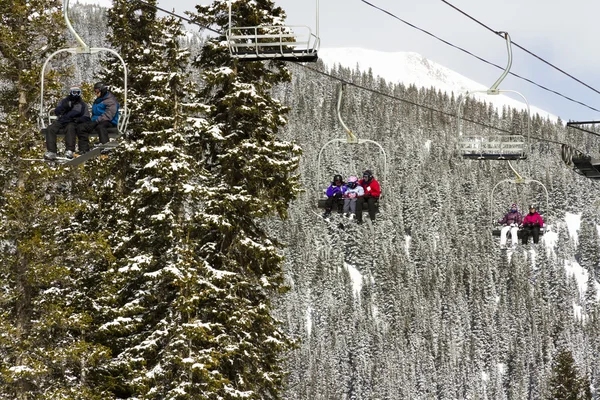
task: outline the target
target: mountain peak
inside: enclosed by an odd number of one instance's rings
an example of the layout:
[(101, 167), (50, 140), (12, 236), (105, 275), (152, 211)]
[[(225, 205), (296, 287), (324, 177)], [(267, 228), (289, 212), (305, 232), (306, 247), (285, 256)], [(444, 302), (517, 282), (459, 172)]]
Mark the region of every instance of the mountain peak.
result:
[[(413, 84), (419, 87), (429, 88), (433, 87), (449, 94), (454, 93), (456, 97), (468, 91), (481, 91), (489, 88), (464, 76), (415, 52), (386, 52), (360, 48), (324, 48), (319, 50), (319, 56), (328, 67), (338, 64), (350, 68), (355, 68), (358, 64), (360, 71), (367, 71), (371, 69), (374, 75), (382, 78), (391, 83), (400, 83), (406, 86)], [(504, 105), (520, 110), (527, 109), (524, 102), (505, 95), (494, 96), (476, 93), (473, 97), (492, 104), (500, 110)], [(543, 117), (556, 121), (557, 117), (532, 105), (530, 109), (532, 116), (536, 113)]]

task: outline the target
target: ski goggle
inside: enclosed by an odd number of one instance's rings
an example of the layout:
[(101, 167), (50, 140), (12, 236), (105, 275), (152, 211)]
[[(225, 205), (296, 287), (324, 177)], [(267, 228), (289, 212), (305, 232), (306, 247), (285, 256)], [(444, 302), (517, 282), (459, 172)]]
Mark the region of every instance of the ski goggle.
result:
[(75, 96), (81, 96), (82, 91), (78, 89), (76, 90), (72, 90), (70, 91), (70, 95)]

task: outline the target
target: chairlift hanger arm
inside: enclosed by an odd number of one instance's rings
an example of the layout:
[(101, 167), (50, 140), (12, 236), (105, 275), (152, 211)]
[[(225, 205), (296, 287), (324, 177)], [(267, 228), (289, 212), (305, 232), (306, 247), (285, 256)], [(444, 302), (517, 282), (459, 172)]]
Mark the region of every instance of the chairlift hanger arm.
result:
[(70, 0), (63, 0), (63, 12), (64, 18), (66, 25), (69, 30), (73, 35), (82, 48), (83, 52), (87, 52), (89, 51), (89, 47), (78, 34), (74, 29), (68, 17), (69, 1)]
[(346, 84), (342, 83), (339, 91), (337, 105), (337, 114), (338, 118), (348, 137), (347, 141), (350, 143), (357, 143), (358, 139), (356, 135), (349, 129), (343, 120), (342, 116), (341, 115), (341, 106), (344, 88)]
[(511, 44), (510, 35), (506, 32), (499, 32), (500, 35), (504, 35), (506, 42), (507, 49), (508, 55), (508, 60), (507, 65), (504, 71), (494, 84), (488, 89), (489, 94), (497, 94), (498, 90), (497, 88), (509, 73), (512, 65), (512, 48)]

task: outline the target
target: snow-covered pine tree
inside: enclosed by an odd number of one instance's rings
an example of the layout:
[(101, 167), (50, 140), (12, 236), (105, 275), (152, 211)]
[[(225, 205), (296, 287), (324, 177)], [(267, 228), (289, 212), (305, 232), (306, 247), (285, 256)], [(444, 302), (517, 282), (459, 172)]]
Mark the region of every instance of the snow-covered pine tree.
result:
[[(228, 386), (219, 365), (230, 365), (227, 351), (222, 351), (221, 322), (205, 314), (223, 315), (218, 298), (228, 296), (211, 282), (220, 276), (202, 258), (202, 247), (215, 245), (207, 242), (212, 230), (200, 209), (205, 193), (206, 176), (199, 159), (190, 156), (189, 140), (204, 123), (200, 115), (201, 105), (191, 102), (192, 86), (187, 75), (188, 51), (178, 46), (183, 33), (179, 22), (171, 18), (157, 18), (155, 9), (136, 1), (117, 0), (107, 14), (111, 44), (127, 61), (130, 81), (129, 96), (132, 115), (128, 139), (108, 159), (96, 161), (94, 190), (98, 199), (96, 212), (88, 214), (88, 228), (112, 229), (110, 241), (116, 260), (106, 275), (104, 287), (115, 287), (113, 295), (98, 299), (104, 314), (95, 338), (112, 349), (113, 359), (109, 367), (113, 394), (119, 397), (170, 398), (187, 399), (224, 397)], [(121, 74), (108, 63), (105, 81), (117, 88)]]
[[(0, 129), (0, 284), (3, 288), (0, 318), (0, 397), (9, 399), (106, 398), (102, 388), (87, 377), (88, 370), (107, 357), (107, 350), (86, 340), (92, 318), (86, 296), (87, 273), (81, 270), (83, 244), (92, 240), (89, 236), (77, 233), (72, 219), (85, 207), (74, 200), (73, 175), (67, 170), (51, 168), (47, 165), (20, 161), (18, 156), (42, 152), (43, 140), (35, 125), (34, 105), (39, 95), (39, 78), (42, 64), (48, 55), (64, 45), (64, 37), (59, 33), (65, 29), (59, 1), (4, 1), (0, 2), (1, 13), (0, 18), (0, 81), (4, 89), (0, 94), (0, 115), (4, 116)], [(59, 88), (57, 77), (61, 70), (47, 76), (47, 88)], [(102, 249), (94, 255), (101, 258)]]
[[(200, 250), (211, 268), (222, 272), (222, 278), (217, 284), (227, 295), (214, 304), (214, 308), (204, 307), (202, 311), (207, 319), (222, 323), (218, 352), (228, 358), (217, 366), (228, 383), (226, 387), (250, 398), (280, 398), (284, 375), (280, 359), (291, 344), (289, 337), (280, 329), (279, 323), (272, 315), (271, 296), (283, 290), (282, 259), (279, 240), (268, 233), (261, 218), (275, 215), (286, 217), (289, 203), (300, 191), (296, 172), (299, 162), (300, 149), (295, 144), (278, 139), (278, 131), (286, 122), (286, 108), (271, 96), (271, 88), (276, 84), (289, 81), (290, 75), (280, 61), (239, 63), (231, 58), (221, 36), (208, 40), (195, 64), (202, 72), (204, 87), (198, 97), (211, 107), (206, 116), (210, 126), (201, 130), (195, 139), (197, 158), (202, 159), (210, 175), (208, 183), (213, 189), (204, 199), (204, 211), (211, 220), (212, 233), (205, 239), (210, 244)], [(239, 26), (274, 25), (286, 19), (283, 10), (269, 0), (249, 1), (233, 2), (234, 25)], [(218, 0), (207, 6), (198, 6), (194, 19), (202, 25), (224, 30), (228, 22), (228, 1)]]

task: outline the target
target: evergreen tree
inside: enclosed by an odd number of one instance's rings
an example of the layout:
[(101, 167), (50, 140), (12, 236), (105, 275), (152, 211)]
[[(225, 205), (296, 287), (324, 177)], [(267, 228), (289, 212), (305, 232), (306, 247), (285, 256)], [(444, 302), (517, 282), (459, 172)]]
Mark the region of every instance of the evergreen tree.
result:
[[(229, 295), (221, 298), (217, 310), (203, 309), (204, 315), (210, 319), (223, 324), (222, 337), (217, 350), (228, 354), (226, 363), (220, 364), (219, 370), (232, 388), (253, 398), (280, 398), (283, 376), (281, 358), (284, 352), (290, 348), (291, 342), (272, 315), (271, 297), (283, 289), (282, 258), (279, 252), (280, 244), (276, 238), (269, 235), (260, 219), (274, 214), (285, 218), (290, 201), (299, 193), (298, 176), (294, 174), (299, 162), (300, 147), (277, 138), (278, 131), (286, 122), (286, 108), (271, 96), (270, 92), (274, 85), (289, 81), (290, 74), (279, 61), (239, 63), (231, 58), (221, 36), (208, 40), (195, 64), (202, 72), (204, 86), (199, 95), (200, 99), (211, 107), (206, 114), (208, 124), (194, 139), (196, 154), (210, 174), (207, 184), (214, 190), (206, 193), (203, 206), (204, 212), (212, 221), (213, 232), (205, 239), (215, 245), (203, 247), (202, 253), (208, 264), (224, 273), (218, 285)], [(238, 26), (271, 25), (286, 18), (284, 12), (270, 0), (250, 1), (233, 2), (234, 25)], [(217, 0), (211, 6), (198, 6), (195, 20), (202, 25), (224, 30), (228, 22), (228, 1)]]
[[(15, 399), (38, 398), (82, 398), (97, 399), (106, 398), (102, 384), (89, 379), (89, 371), (107, 359), (109, 354), (105, 347), (88, 342), (93, 312), (86, 293), (90, 277), (81, 267), (84, 256), (81, 251), (89, 242), (102, 241), (99, 233), (88, 234), (78, 231), (75, 218), (87, 205), (74, 199), (79, 188), (73, 184), (73, 174), (67, 170), (49, 168), (46, 164), (33, 164), (17, 159), (33, 149), (39, 155), (42, 142), (35, 126), (34, 105), (40, 92), (38, 88), (42, 64), (48, 55), (64, 45), (62, 13), (58, 1), (1, 1), (0, 48), (2, 60), (0, 64), (0, 82), (5, 83), (0, 94), (0, 114), (4, 116), (0, 129), (0, 244), (0, 284), (3, 288), (2, 300), (0, 352), (0, 397)], [(48, 88), (57, 88), (60, 70), (48, 74), (46, 83)], [(101, 244), (88, 253), (100, 260), (105, 254)]]
[(552, 373), (548, 384), (550, 394), (546, 397), (550, 400), (592, 400), (589, 379), (580, 376), (571, 352), (566, 350), (561, 350), (556, 356), (553, 364)]
[[(117, 0), (108, 14), (111, 43), (127, 62), (130, 80), (129, 95), (132, 116), (127, 142), (121, 145), (109, 159), (96, 163), (94, 192), (99, 201), (97, 212), (87, 214), (86, 227), (112, 229), (109, 240), (116, 260), (106, 275), (103, 284), (107, 293), (99, 302), (102, 307), (102, 318), (98, 318), (97, 340), (111, 348), (113, 358), (108, 368), (112, 392), (116, 397), (197, 399), (214, 399), (219, 391), (224, 395), (230, 387), (217, 366), (229, 363), (229, 351), (218, 352), (214, 347), (223, 346), (220, 321), (205, 316), (215, 312), (221, 319), (225, 316), (218, 299), (226, 294), (211, 282), (222, 278), (202, 257), (202, 247), (215, 245), (207, 242), (212, 228), (201, 210), (207, 178), (199, 159), (190, 156), (190, 139), (204, 123), (198, 114), (202, 107), (189, 99), (193, 89), (187, 73), (189, 52), (178, 45), (183, 34), (179, 22), (171, 18), (157, 18), (155, 8), (136, 1)], [(105, 80), (116, 88), (120, 86), (120, 65), (108, 62)]]

